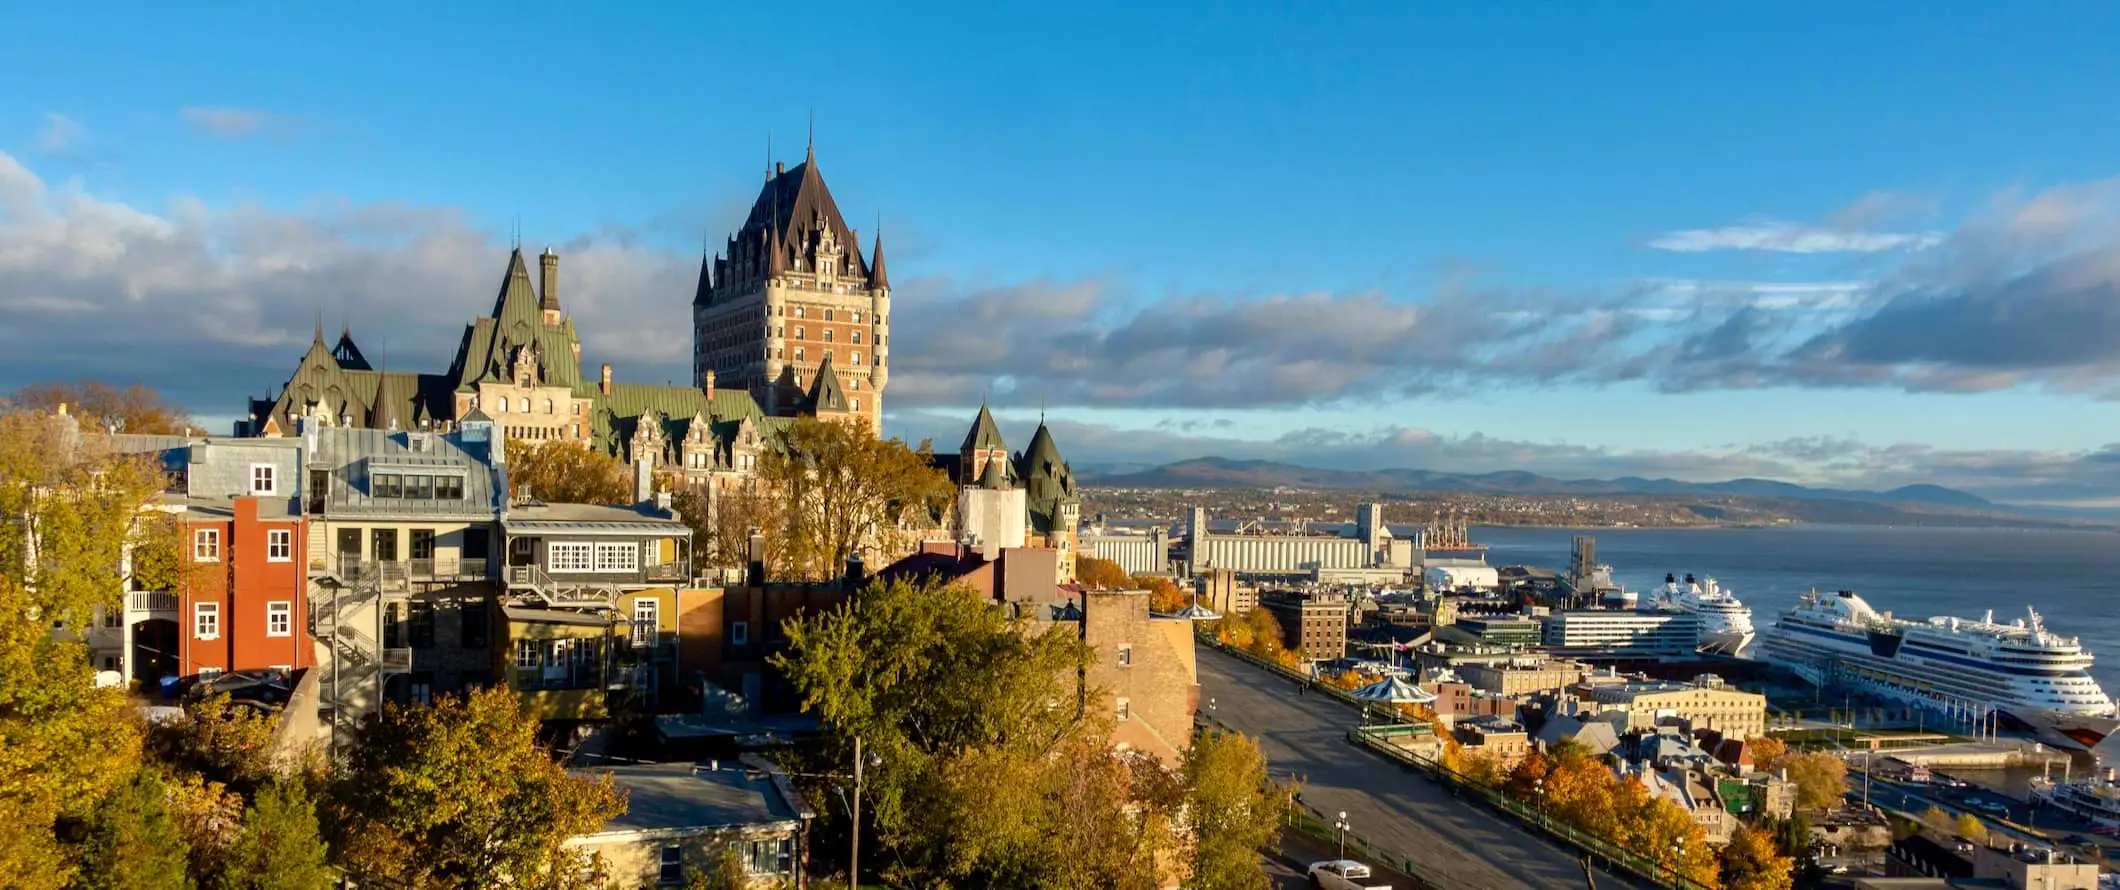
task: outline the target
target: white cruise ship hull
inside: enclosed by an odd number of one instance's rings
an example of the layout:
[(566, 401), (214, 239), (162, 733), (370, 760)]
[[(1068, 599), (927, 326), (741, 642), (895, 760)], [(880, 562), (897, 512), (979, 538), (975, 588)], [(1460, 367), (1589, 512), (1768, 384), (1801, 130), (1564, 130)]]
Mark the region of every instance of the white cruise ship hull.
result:
[(1740, 655), (1755, 640), (1755, 633), (1749, 629), (1741, 631), (1732, 630), (1712, 631), (1704, 626), (1701, 633), (1700, 651), (1704, 653), (1734, 656)]
[(1765, 656), (1813, 685), (1846, 688), (1885, 701), (1937, 712), (1947, 719), (1974, 725), (1994, 711), (2046, 744), (2066, 750), (2090, 750), (2120, 727), (2120, 720), (2101, 691), (2081, 709), (2046, 706), (2026, 699), (2047, 693), (2062, 674), (2014, 673), (1991, 660), (1949, 655), (1926, 655), (1893, 633), (1836, 631), (1784, 621), (1773, 628), (1765, 640)]

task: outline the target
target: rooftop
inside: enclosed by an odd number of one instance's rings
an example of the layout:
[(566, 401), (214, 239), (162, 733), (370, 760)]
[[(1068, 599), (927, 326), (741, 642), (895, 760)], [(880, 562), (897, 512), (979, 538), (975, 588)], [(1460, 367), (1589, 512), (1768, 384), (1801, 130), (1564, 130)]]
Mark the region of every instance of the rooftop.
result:
[(726, 762), (711, 770), (689, 763), (632, 765), (576, 771), (587, 776), (608, 774), (627, 797), (627, 812), (608, 821), (598, 835), (640, 832), (675, 832), (744, 826), (765, 826), (783, 823), (793, 829), (804, 814), (787, 799), (779, 784), (767, 773)]
[(503, 525), (511, 531), (563, 530), (568, 531), (602, 531), (640, 534), (645, 533), (680, 534), (688, 532), (689, 528), (674, 511), (666, 511), (651, 503), (619, 506), (561, 503), (534, 503), (509, 507)]

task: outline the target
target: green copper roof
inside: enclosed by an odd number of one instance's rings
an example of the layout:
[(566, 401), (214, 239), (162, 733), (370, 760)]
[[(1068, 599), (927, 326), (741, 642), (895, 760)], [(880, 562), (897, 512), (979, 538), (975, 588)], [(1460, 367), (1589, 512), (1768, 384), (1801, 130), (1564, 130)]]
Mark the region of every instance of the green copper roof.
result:
[(843, 413), (851, 410), (849, 401), (838, 379), (830, 353), (828, 351), (816, 370), (816, 378), (808, 395), (808, 400), (812, 410)]
[(962, 453), (977, 451), (994, 450), (1006, 453), (1007, 448), (996, 423), (986, 403), (982, 402), (979, 412), (960, 449)]

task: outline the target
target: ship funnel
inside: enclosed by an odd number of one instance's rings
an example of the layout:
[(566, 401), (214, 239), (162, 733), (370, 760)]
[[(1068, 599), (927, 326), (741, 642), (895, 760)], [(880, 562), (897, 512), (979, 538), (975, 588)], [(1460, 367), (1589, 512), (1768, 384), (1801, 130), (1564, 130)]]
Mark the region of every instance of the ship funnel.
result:
[(1696, 583), (1696, 578), (1692, 573), (1688, 573), (1685, 577), (1685, 583), (1690, 584)]
[(1675, 575), (1667, 573), (1665, 581), (1666, 584), (1672, 584), (1676, 583)]

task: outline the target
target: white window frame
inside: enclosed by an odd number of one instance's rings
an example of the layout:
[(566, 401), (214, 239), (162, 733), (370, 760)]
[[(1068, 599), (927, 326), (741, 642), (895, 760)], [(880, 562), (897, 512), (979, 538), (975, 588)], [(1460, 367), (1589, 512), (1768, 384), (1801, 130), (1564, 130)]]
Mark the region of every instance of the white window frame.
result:
[(654, 598), (644, 597), (634, 601), (632, 612), (633, 616), (632, 641), (637, 646), (654, 644), (659, 638), (659, 623), (660, 601)]
[(277, 494), (277, 477), (276, 466), (272, 464), (259, 464), (255, 463), (250, 465), (250, 474), (249, 493), (253, 495), (272, 495)]
[(548, 542), (545, 560), (546, 571), (550, 573), (585, 573), (593, 571), (595, 547), (591, 542)]
[(729, 641), (731, 645), (742, 646), (749, 644), (748, 621), (735, 621), (731, 623)]
[(220, 638), (220, 604), (216, 602), (200, 602), (194, 604), (194, 638), (201, 640), (214, 640)]
[(1117, 665), (1121, 667), (1127, 667), (1132, 665), (1132, 648), (1131, 644), (1120, 644), (1117, 648)]
[(1121, 697), (1116, 699), (1115, 709), (1117, 722), (1127, 722), (1130, 718), (1130, 698)]
[(215, 528), (194, 529), (194, 562), (219, 562), (221, 558), (220, 553), (220, 530)]
[(640, 571), (640, 549), (638, 544), (633, 542), (608, 543), (600, 542), (594, 545), (593, 569), (598, 573), (628, 573)]
[(266, 637), (292, 637), (292, 601), (272, 601), (267, 603), (266, 616)]
[(292, 529), (267, 529), (267, 562), (292, 562)]

